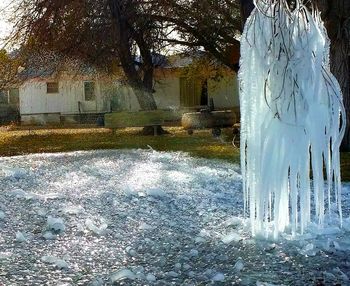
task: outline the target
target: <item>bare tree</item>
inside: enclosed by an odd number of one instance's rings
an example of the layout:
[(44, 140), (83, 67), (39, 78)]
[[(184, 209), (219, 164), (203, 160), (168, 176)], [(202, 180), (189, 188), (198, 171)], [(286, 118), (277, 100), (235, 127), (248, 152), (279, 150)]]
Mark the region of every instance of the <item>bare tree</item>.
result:
[(20, 42), (22, 55), (29, 58), (31, 54), (46, 50), (60, 55), (79, 58), (85, 63), (89, 63), (101, 68), (110, 70), (116, 67), (121, 67), (125, 73), (128, 83), (133, 89), (142, 110), (156, 110), (157, 106), (153, 96), (154, 72), (153, 54), (161, 49), (159, 38), (163, 30), (160, 23), (148, 16), (146, 12), (149, 8), (143, 0), (103, 0), (99, 1), (89, 0), (21, 0), (16, 8), (13, 19), (15, 27), (11, 40), (16, 43)]

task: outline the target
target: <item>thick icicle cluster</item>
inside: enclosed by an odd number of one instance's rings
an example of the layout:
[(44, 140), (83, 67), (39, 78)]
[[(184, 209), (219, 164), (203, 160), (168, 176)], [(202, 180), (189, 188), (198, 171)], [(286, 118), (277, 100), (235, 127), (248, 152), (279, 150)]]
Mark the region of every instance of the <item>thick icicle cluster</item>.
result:
[(345, 116), (340, 88), (334, 76), (330, 73), (329, 62), (329, 40), (319, 13), (315, 10), (311, 12), (298, 0), (295, 9), (291, 10), (285, 0), (257, 0), (255, 9), (246, 24), (241, 40), (240, 100), (241, 104), (241, 163), (244, 182), (245, 210), (249, 212), (253, 234), (262, 234), (267, 235), (271, 226), (275, 238), (288, 227), (294, 233), (303, 232), (314, 217), (322, 227), (324, 221), (325, 207), (330, 208), (335, 201), (341, 218), (339, 146), (344, 132), (341, 116)]

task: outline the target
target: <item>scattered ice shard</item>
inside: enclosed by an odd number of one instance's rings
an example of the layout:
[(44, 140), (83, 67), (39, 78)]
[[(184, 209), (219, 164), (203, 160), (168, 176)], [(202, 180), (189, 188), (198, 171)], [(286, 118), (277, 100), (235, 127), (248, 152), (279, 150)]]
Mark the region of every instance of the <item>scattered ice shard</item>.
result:
[(149, 189), (145, 191), (148, 196), (161, 199), (162, 198), (166, 197), (166, 193), (163, 190), (155, 188), (151, 188), (153, 189)]
[(225, 275), (222, 273), (219, 273), (215, 274), (211, 280), (214, 282), (224, 282), (225, 280)]
[(108, 224), (104, 222), (101, 222), (101, 224), (97, 225), (98, 224), (94, 221), (88, 218), (85, 222), (86, 227), (92, 232), (98, 235), (103, 235), (105, 233), (108, 226)]
[(1, 165), (1, 169), (3, 173), (4, 173), (6, 177), (11, 177), (16, 179), (20, 179), (24, 178), (27, 174), (27, 171), (25, 169), (21, 168), (13, 168), (2, 166)]
[(260, 1), (255, 0), (256, 7), (247, 21), (241, 39), (240, 97), (241, 115), (241, 165), (243, 178), (244, 200), (245, 210), (249, 213), (253, 235), (259, 234), (267, 236), (270, 224), (275, 238), (289, 226), (294, 236), (298, 231), (302, 233), (312, 220), (311, 199), (315, 208), (315, 219), (319, 225), (323, 225), (326, 208), (330, 209), (333, 202), (337, 205), (340, 221), (342, 220), (339, 148), (345, 129), (344, 123), (345, 114), (340, 87), (337, 81), (330, 71), (329, 60), (329, 50), (330, 42), (318, 10), (309, 11), (300, 0), (296, 0), (296, 8), (290, 11), (286, 0)]
[(60, 218), (55, 218), (51, 216), (48, 216), (47, 220), (47, 224), (46, 229), (51, 232), (57, 234), (61, 233), (65, 231), (65, 225), (62, 219)]
[(244, 266), (244, 263), (242, 258), (240, 257), (239, 257), (236, 262), (233, 269), (234, 269), (235, 272), (241, 272), (239, 271), (243, 270)]
[(152, 274), (147, 274), (146, 279), (148, 282), (155, 282), (156, 281), (156, 277)]
[(4, 220), (5, 217), (5, 213), (4, 212), (0, 210), (0, 220)]
[(131, 270), (124, 268), (126, 269), (122, 269), (112, 274), (110, 278), (110, 281), (112, 284), (117, 283), (122, 280), (128, 279), (133, 280), (137, 279), (136, 278), (136, 276)]
[(16, 235), (16, 241), (20, 243), (27, 241), (27, 239), (22, 232), (17, 232)]
[(242, 239), (240, 235), (239, 234), (235, 232), (232, 232), (222, 237), (222, 242), (226, 243), (224, 244), (229, 244), (233, 242), (238, 242)]
[(69, 266), (65, 260), (57, 258), (58, 257), (52, 256), (42, 256), (41, 259), (44, 263), (46, 263), (54, 265), (58, 268), (61, 269), (68, 269), (69, 267)]

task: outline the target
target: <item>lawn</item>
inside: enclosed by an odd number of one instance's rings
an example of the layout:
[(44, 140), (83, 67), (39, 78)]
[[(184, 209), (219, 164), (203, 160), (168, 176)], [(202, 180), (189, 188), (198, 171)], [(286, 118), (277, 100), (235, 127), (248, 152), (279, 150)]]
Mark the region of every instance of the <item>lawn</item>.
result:
[[(239, 149), (232, 146), (231, 141), (221, 137), (217, 139), (212, 137), (209, 130), (197, 131), (194, 135), (190, 136), (182, 128), (176, 127), (171, 127), (167, 128), (170, 134), (156, 137), (140, 135), (140, 129), (134, 128), (121, 129), (114, 133), (109, 129), (88, 127), (84, 128), (54, 128), (50, 129), (42, 128), (13, 128), (4, 128), (0, 129), (0, 156), (10, 156), (34, 153), (61, 152), (81, 150), (108, 149), (135, 149), (139, 148), (143, 149), (152, 148), (159, 151), (180, 151), (187, 152), (194, 157), (215, 158), (237, 163), (239, 162)], [(344, 181), (350, 181), (350, 153), (343, 153), (341, 157), (342, 177)]]

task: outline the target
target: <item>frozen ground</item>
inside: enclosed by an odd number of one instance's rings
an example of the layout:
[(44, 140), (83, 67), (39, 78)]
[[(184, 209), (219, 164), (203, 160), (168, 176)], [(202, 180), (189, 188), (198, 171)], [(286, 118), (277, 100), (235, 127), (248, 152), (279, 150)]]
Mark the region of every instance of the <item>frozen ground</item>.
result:
[(0, 285), (110, 285), (114, 282), (118, 285), (267, 285), (313, 285), (317, 283), (349, 285), (350, 269), (350, 223), (349, 219), (350, 187), (345, 185), (343, 198), (344, 204), (344, 230), (331, 226), (321, 232), (314, 228), (305, 235), (293, 241), (288, 234), (276, 242), (250, 238), (248, 223), (243, 219), (241, 177), (237, 166), (219, 161), (195, 159), (180, 153), (162, 153), (136, 150), (132, 151), (104, 151), (35, 155), (0, 159)]

